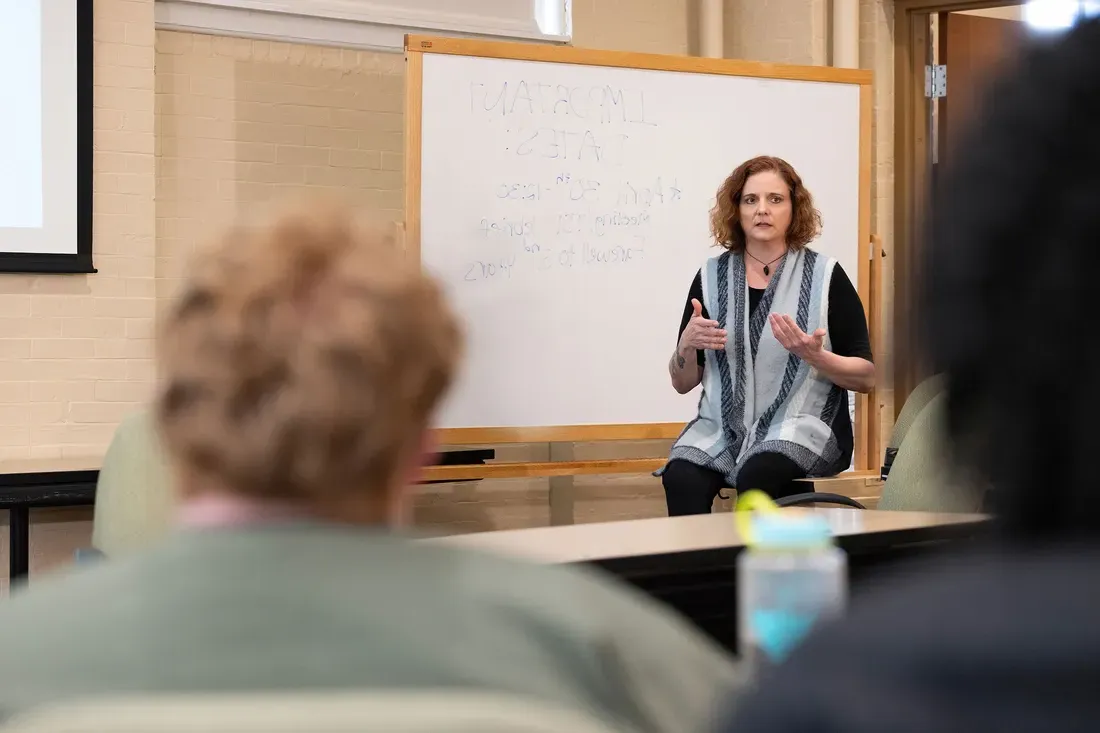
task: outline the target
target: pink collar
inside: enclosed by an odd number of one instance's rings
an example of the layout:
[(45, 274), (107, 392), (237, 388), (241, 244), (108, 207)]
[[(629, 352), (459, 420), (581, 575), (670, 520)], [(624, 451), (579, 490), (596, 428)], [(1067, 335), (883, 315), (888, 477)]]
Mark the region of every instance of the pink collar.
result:
[(234, 527), (307, 519), (309, 515), (299, 507), (283, 502), (264, 501), (222, 494), (224, 495), (204, 495), (184, 501), (177, 510), (177, 522), (180, 526), (193, 528)]

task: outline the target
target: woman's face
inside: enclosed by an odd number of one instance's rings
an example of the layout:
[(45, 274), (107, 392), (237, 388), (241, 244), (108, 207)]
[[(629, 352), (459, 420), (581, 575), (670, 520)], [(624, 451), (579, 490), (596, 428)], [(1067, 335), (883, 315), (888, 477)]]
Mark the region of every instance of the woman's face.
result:
[(759, 244), (771, 244), (777, 242), (785, 242), (786, 234), (792, 218), (792, 205), (789, 187), (781, 175), (774, 171), (764, 171), (750, 175), (743, 188), (740, 200), (740, 221), (746, 236), (747, 241)]

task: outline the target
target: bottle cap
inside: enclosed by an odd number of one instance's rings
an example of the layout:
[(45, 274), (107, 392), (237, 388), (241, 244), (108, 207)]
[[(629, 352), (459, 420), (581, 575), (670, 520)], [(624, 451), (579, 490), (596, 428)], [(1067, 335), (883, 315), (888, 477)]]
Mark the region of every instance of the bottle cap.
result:
[(826, 518), (815, 514), (777, 513), (758, 514), (752, 521), (752, 545), (767, 548), (800, 548), (813, 547), (830, 544), (832, 540), (832, 530)]

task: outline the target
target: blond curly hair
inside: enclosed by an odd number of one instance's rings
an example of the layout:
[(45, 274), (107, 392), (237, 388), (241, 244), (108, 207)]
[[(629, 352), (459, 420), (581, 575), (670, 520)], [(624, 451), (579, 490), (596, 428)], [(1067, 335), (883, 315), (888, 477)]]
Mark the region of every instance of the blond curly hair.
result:
[(453, 380), (463, 342), (459, 324), (436, 283), (389, 238), (361, 226), (350, 209), (316, 202), (256, 224), (238, 224), (197, 255), (179, 295), (161, 321), (158, 337), (159, 387), (154, 410), (167, 451), (195, 487), (211, 486), (240, 496), (312, 503), (366, 502), (384, 499), (418, 455), (431, 415)]

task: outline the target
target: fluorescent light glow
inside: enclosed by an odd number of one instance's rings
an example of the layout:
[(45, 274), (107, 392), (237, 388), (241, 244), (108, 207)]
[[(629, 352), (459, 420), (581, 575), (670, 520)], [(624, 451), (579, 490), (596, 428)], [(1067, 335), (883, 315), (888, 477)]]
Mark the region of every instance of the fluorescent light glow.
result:
[(541, 33), (562, 36), (571, 36), (572, 27), (571, 20), (571, 0), (535, 0), (537, 22)]
[(1025, 23), (1037, 30), (1050, 31), (1065, 30), (1073, 26), (1082, 10), (1083, 3), (1079, 0), (1031, 0), (1023, 6), (1023, 15)]

